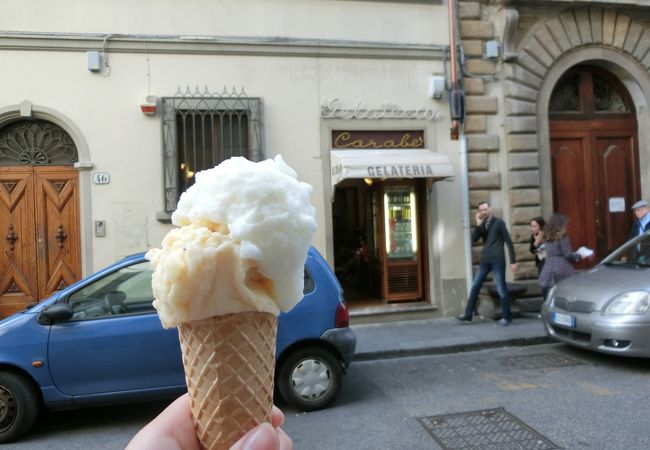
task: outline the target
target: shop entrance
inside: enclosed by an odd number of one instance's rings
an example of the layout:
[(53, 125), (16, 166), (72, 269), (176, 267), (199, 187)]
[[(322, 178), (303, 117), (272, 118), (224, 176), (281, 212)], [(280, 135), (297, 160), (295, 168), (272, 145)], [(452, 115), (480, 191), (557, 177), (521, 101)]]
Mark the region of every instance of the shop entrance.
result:
[(426, 301), (426, 247), (426, 217), (424, 204), (425, 180), (395, 179), (381, 181), (377, 179), (347, 179), (337, 185), (333, 205), (335, 264), (336, 275), (343, 286), (351, 307), (378, 306), (389, 303)]

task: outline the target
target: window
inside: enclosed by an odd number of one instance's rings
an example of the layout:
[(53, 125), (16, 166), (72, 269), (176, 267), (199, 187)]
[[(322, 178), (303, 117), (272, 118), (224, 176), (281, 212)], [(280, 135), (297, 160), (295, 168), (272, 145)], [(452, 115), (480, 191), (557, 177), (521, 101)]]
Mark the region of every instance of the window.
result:
[(115, 271), (77, 291), (69, 296), (68, 301), (73, 310), (73, 319), (82, 319), (103, 317), (113, 315), (147, 312), (153, 311), (153, 294), (151, 284), (152, 270), (149, 262), (142, 262)]
[(311, 292), (315, 289), (315, 282), (312, 276), (305, 266), (304, 271), (304, 282), (303, 295), (305, 295)]
[(165, 183), (165, 210), (168, 214), (174, 211), (181, 193), (194, 183), (194, 176), (196, 172), (214, 167), (224, 160), (234, 156), (242, 156), (254, 161), (263, 160), (262, 140), (261, 99), (247, 97), (244, 91), (223, 92), (215, 96), (207, 91), (183, 92), (179, 90), (175, 96), (163, 98), (163, 136)]
[(549, 113), (554, 114), (563, 114), (565, 118), (573, 115), (575, 119), (580, 119), (579, 115), (615, 115), (619, 117), (632, 113), (632, 103), (625, 88), (615, 76), (599, 68), (586, 66), (579, 66), (572, 69), (559, 80), (552, 92), (549, 103)]
[(0, 166), (13, 165), (73, 165), (78, 159), (76, 147), (70, 136), (59, 126), (43, 120), (22, 120), (12, 123), (0, 129)]
[(579, 112), (581, 104), (579, 84), (579, 77), (577, 74), (574, 74), (563, 77), (554, 88), (549, 103), (549, 111), (554, 112)]

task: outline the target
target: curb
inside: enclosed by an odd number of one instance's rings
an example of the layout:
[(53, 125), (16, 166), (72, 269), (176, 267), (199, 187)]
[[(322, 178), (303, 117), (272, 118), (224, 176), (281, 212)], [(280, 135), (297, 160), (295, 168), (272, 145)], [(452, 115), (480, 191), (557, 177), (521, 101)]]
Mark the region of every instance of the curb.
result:
[(442, 346), (436, 346), (407, 349), (383, 350), (384, 351), (355, 353), (353, 357), (353, 362), (358, 362), (400, 358), (418, 356), (436, 355), (477, 351), (487, 349), (503, 347), (526, 346), (546, 344), (557, 342), (548, 336), (539, 336), (537, 337), (511, 339), (503, 340), (471, 343)]

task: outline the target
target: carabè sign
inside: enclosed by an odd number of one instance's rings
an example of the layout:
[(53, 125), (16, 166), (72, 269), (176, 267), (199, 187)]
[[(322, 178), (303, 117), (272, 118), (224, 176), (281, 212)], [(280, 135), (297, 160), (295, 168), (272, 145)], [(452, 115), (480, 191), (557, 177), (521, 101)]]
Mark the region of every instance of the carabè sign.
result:
[(94, 172), (92, 175), (92, 180), (94, 184), (109, 184), (110, 182), (110, 174), (106, 172)]

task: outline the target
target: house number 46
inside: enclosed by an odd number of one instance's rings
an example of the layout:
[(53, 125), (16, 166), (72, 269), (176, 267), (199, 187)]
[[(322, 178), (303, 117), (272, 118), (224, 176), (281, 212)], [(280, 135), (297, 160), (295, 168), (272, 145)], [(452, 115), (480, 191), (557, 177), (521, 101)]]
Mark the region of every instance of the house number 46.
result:
[(109, 184), (110, 180), (110, 176), (109, 173), (105, 172), (94, 172), (92, 175), (92, 180), (94, 184)]

